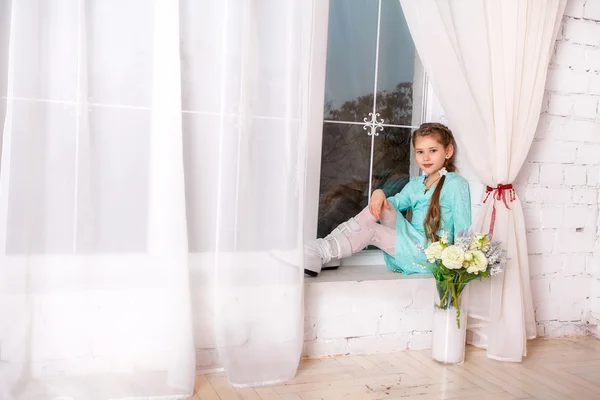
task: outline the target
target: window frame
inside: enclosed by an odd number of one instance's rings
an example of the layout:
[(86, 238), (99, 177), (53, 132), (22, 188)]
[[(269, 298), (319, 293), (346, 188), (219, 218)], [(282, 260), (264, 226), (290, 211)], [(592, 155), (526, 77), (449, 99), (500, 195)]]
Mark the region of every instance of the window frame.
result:
[[(324, 120), (325, 86), (329, 13), (329, 0), (315, 3), (311, 67), (310, 95), (308, 112), (309, 114), (307, 146), (307, 157), (304, 208), (304, 227), (303, 238), (305, 243), (317, 239), (317, 233), (321, 170), (321, 158), (324, 123), (331, 123)], [(412, 126), (391, 125), (394, 127), (401, 127), (415, 129), (424, 121), (427, 115), (431, 114), (431, 105), (428, 101), (431, 89), (423, 66), (415, 51)], [(342, 265), (384, 265), (383, 251), (379, 250), (364, 250), (342, 261)], [(411, 145), (409, 172), (410, 177), (418, 176), (421, 172), (416, 164), (413, 150)], [(360, 123), (371, 128), (371, 134), (378, 129), (372, 122)], [(380, 29), (378, 28), (377, 46), (379, 46), (379, 37)], [(376, 59), (376, 74), (378, 67), (378, 59)], [(381, 0), (379, 6), (381, 10)]]

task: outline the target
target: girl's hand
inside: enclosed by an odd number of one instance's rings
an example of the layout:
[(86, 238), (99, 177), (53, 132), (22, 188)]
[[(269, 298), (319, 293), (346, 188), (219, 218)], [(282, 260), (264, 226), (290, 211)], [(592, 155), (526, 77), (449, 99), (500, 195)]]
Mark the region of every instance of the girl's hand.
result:
[(385, 194), (381, 189), (377, 189), (377, 190), (373, 192), (369, 206), (369, 210), (372, 215), (378, 220), (380, 219), (383, 208), (390, 209), (390, 205), (386, 198)]

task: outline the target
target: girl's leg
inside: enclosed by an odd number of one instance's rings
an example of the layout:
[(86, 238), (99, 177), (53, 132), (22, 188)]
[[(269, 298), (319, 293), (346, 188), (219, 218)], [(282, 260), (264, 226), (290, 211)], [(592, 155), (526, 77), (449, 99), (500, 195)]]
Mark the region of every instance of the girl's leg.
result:
[[(305, 246), (305, 271), (308, 275), (315, 276), (320, 272), (324, 263), (328, 263), (333, 259), (340, 259), (351, 255), (363, 249), (369, 245), (373, 245), (381, 249), (391, 255), (394, 255), (395, 239), (395, 225), (391, 227), (378, 224), (366, 207), (361, 213), (338, 226), (334, 231), (323, 239), (318, 239)], [(391, 215), (386, 219), (386, 223), (391, 221), (395, 216)], [(391, 213), (391, 210), (386, 210)]]
[(372, 216), (367, 207), (354, 218), (362, 228), (361, 234), (354, 235), (348, 238), (352, 244), (352, 251), (355, 253), (370, 245), (376, 246), (390, 255), (394, 256), (397, 211), (393, 208), (389, 210), (383, 209), (379, 224), (373, 215)]
[(393, 207), (389, 209), (383, 208), (381, 215), (380, 221), (379, 221), (381, 225), (391, 228), (395, 229), (398, 215), (398, 211)]

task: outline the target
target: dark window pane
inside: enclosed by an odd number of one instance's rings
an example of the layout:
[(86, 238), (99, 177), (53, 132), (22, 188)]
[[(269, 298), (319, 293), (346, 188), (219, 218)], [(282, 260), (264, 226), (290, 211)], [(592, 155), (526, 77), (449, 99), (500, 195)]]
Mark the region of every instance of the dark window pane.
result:
[(377, 111), (386, 124), (407, 125), (412, 125), (413, 89), (415, 70), (415, 49), (399, 0), (382, 0), (379, 53), (377, 101)]
[(389, 197), (399, 193), (409, 180), (410, 150), (410, 138), (411, 130), (404, 128), (385, 128), (375, 139), (372, 181), (372, 189), (382, 189), (386, 194)]
[(321, 170), (318, 237), (324, 237), (340, 223), (354, 216), (366, 206), (368, 199), (371, 139), (367, 132), (359, 125), (325, 123), (323, 133), (322, 161)]
[(375, 59), (377, 35), (378, 1), (370, 0), (331, 0), (329, 17), (327, 67), (324, 119), (357, 122), (361, 122), (373, 109), (373, 99), (375, 72)]

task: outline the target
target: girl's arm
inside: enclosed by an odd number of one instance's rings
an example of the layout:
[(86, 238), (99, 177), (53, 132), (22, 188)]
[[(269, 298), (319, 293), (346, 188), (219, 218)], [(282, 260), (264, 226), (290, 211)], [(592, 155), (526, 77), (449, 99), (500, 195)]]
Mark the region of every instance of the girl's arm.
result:
[(412, 180), (405, 185), (401, 191), (394, 196), (390, 197), (387, 199), (390, 204), (400, 212), (408, 210), (412, 206), (410, 197), (412, 182)]
[(453, 188), (454, 195), (453, 208), (454, 230), (455, 234), (468, 231), (470, 228), (472, 223), (471, 214), (471, 205), (470, 190), (468, 182), (464, 179), (461, 179), (456, 181), (456, 187)]

